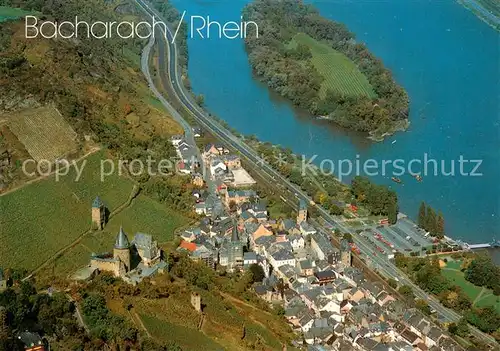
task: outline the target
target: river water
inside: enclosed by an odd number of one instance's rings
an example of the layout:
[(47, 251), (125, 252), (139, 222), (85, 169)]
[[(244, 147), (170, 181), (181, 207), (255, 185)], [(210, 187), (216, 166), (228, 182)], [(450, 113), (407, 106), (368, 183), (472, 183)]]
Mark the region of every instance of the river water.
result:
[[(372, 158), (378, 161), (402, 159), (406, 165), (413, 159), (436, 159), (439, 168), (435, 177), (433, 163), (428, 163), (428, 173), (419, 184), (408, 174), (401, 176), (404, 184), (396, 184), (391, 181), (392, 170), (389, 166), (385, 175), (380, 173), (372, 178), (375, 182), (391, 186), (399, 195), (401, 210), (415, 219), (421, 200), (425, 201), (445, 215), (447, 235), (474, 243), (489, 242), (493, 237), (500, 238), (500, 103), (500, 34), (453, 0), (433, 1), (422, 0), (402, 1), (398, 0), (366, 1), (312, 1), (324, 16), (343, 23), (391, 69), (397, 81), (407, 89), (411, 100), (410, 125), (408, 132), (398, 133), (381, 143), (372, 143), (363, 136), (323, 123), (312, 121), (305, 111), (298, 111), (253, 77), (242, 40), (189, 38), (189, 73), (194, 93), (204, 94), (206, 108), (244, 134), (256, 134), (259, 139), (289, 147), (296, 153), (311, 156), (318, 155), (316, 161), (324, 159), (362, 161)], [(176, 7), (187, 16), (200, 15), (220, 22), (240, 20), (240, 14), (247, 1), (241, 0), (222, 1), (174, 0)], [(483, 160), (475, 176), (460, 175), (459, 158), (466, 160)], [(445, 162), (445, 173), (451, 173), (451, 163), (455, 163), (455, 175), (442, 175), (441, 159)], [(464, 163), (462, 173), (472, 173), (473, 163)], [(416, 162), (413, 169), (418, 171), (419, 167)]]

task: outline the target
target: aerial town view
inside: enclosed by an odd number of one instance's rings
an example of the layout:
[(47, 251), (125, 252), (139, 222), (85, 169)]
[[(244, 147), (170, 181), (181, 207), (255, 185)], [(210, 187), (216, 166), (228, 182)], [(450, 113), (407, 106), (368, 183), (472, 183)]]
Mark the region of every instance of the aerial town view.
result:
[(0, 351), (181, 351), (213, 350), (406, 351), (500, 350), (500, 69), (500, 2), (495, 0), (387, 1), (303, 0), (0, 0)]

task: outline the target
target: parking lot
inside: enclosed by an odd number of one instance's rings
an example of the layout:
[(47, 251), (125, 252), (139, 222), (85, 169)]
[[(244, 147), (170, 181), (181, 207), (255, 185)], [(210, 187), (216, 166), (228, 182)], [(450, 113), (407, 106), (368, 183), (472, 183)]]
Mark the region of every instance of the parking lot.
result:
[(395, 227), (402, 231), (407, 237), (408, 235), (418, 242), (422, 247), (427, 247), (433, 245), (431, 237), (424, 237), (425, 231), (415, 226), (415, 224), (406, 218), (400, 218), (394, 227)]

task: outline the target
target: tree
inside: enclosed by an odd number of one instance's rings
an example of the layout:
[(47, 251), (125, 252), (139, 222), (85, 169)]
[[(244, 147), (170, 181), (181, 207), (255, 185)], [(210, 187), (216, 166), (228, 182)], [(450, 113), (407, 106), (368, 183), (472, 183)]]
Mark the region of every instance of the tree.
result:
[(441, 239), (444, 237), (445, 233), (445, 225), (443, 215), (440, 211), (436, 220), (436, 237), (440, 239)]
[(422, 201), (419, 209), (418, 218), (418, 226), (424, 229), (426, 229), (426, 217), (427, 219), (426, 211), (426, 207), (425, 202)]
[(237, 209), (237, 205), (235, 201), (233, 200), (232, 199), (229, 203), (229, 210), (232, 212), (236, 212)]
[(205, 101), (205, 98), (203, 94), (198, 94), (200, 95), (196, 95), (195, 99), (196, 103), (200, 106), (203, 106)]
[(274, 309), (275, 314), (279, 316), (283, 316), (285, 314), (285, 310), (281, 305), (277, 305)]
[(395, 289), (396, 287), (397, 289), (397, 285), (398, 285), (396, 280), (392, 278), (389, 278), (388, 281), (389, 286)]
[(425, 300), (421, 299), (417, 299), (415, 303), (416, 308), (418, 309), (426, 315), (429, 316), (431, 313), (431, 309), (427, 302)]
[(448, 332), (454, 335), (457, 335), (458, 328), (456, 323), (453, 322), (449, 324), (447, 330), (448, 328)]
[(413, 291), (411, 287), (407, 285), (401, 285), (403, 286), (399, 287), (398, 291), (404, 298), (408, 300), (412, 300), (414, 299), (414, 295)]
[(436, 236), (437, 223), (436, 222), (436, 214), (433, 208), (429, 207), (427, 208), (426, 227), (425, 229), (431, 233), (431, 235)]
[(461, 318), (457, 324), (456, 335), (463, 337), (466, 337), (469, 333), (469, 327), (467, 322), (465, 318)]
[(249, 269), (252, 275), (252, 279), (253, 283), (257, 282), (261, 282), (264, 278), (265, 277), (265, 273), (261, 265), (257, 264), (253, 264), (251, 265), (250, 265)]
[(351, 233), (344, 233), (343, 235), (343, 239), (347, 240), (349, 243), (353, 243), (354, 241)]

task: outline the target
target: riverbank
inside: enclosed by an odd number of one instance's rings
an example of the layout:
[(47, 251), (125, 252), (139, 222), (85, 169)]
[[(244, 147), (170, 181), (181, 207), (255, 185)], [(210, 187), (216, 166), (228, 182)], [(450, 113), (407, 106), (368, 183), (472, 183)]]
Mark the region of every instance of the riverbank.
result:
[[(498, 201), (500, 185), (495, 176), (500, 170), (500, 166), (497, 161), (500, 157), (497, 114), (499, 81), (491, 72), (498, 71), (498, 34), (457, 2), (403, 2), (390, 0), (382, 3), (332, 2), (313, 2), (323, 16), (346, 24), (356, 35), (357, 41), (363, 42), (393, 71), (395, 79), (408, 90), (411, 99), (410, 114), (411, 124), (407, 132), (387, 138), (385, 142), (373, 143), (360, 133), (337, 127), (324, 121), (313, 120), (307, 111), (295, 108), (286, 100), (255, 79), (242, 40), (204, 40), (197, 38), (189, 38), (189, 74), (194, 93), (205, 95), (204, 107), (244, 135), (255, 135), (261, 140), (292, 149), (293, 153), (310, 157), (316, 156), (314, 163), (318, 165), (323, 160), (361, 160), (374, 159), (380, 164), (383, 160), (412, 159), (423, 160), (423, 156), (440, 161), (458, 160), (461, 154), (465, 159), (483, 159), (480, 177), (434, 175), (432, 165), (429, 174), (420, 183), (402, 176), (403, 184), (394, 184), (389, 173), (370, 176), (374, 183), (387, 185), (397, 192), (401, 210), (415, 220), (421, 200), (442, 211), (446, 221), (446, 230), (453, 238), (472, 243), (490, 242), (494, 236), (499, 237), (500, 205)], [(173, 0), (174, 4), (180, 11), (186, 10), (188, 14), (208, 15), (222, 22), (238, 19), (246, 2), (205, 2)]]

